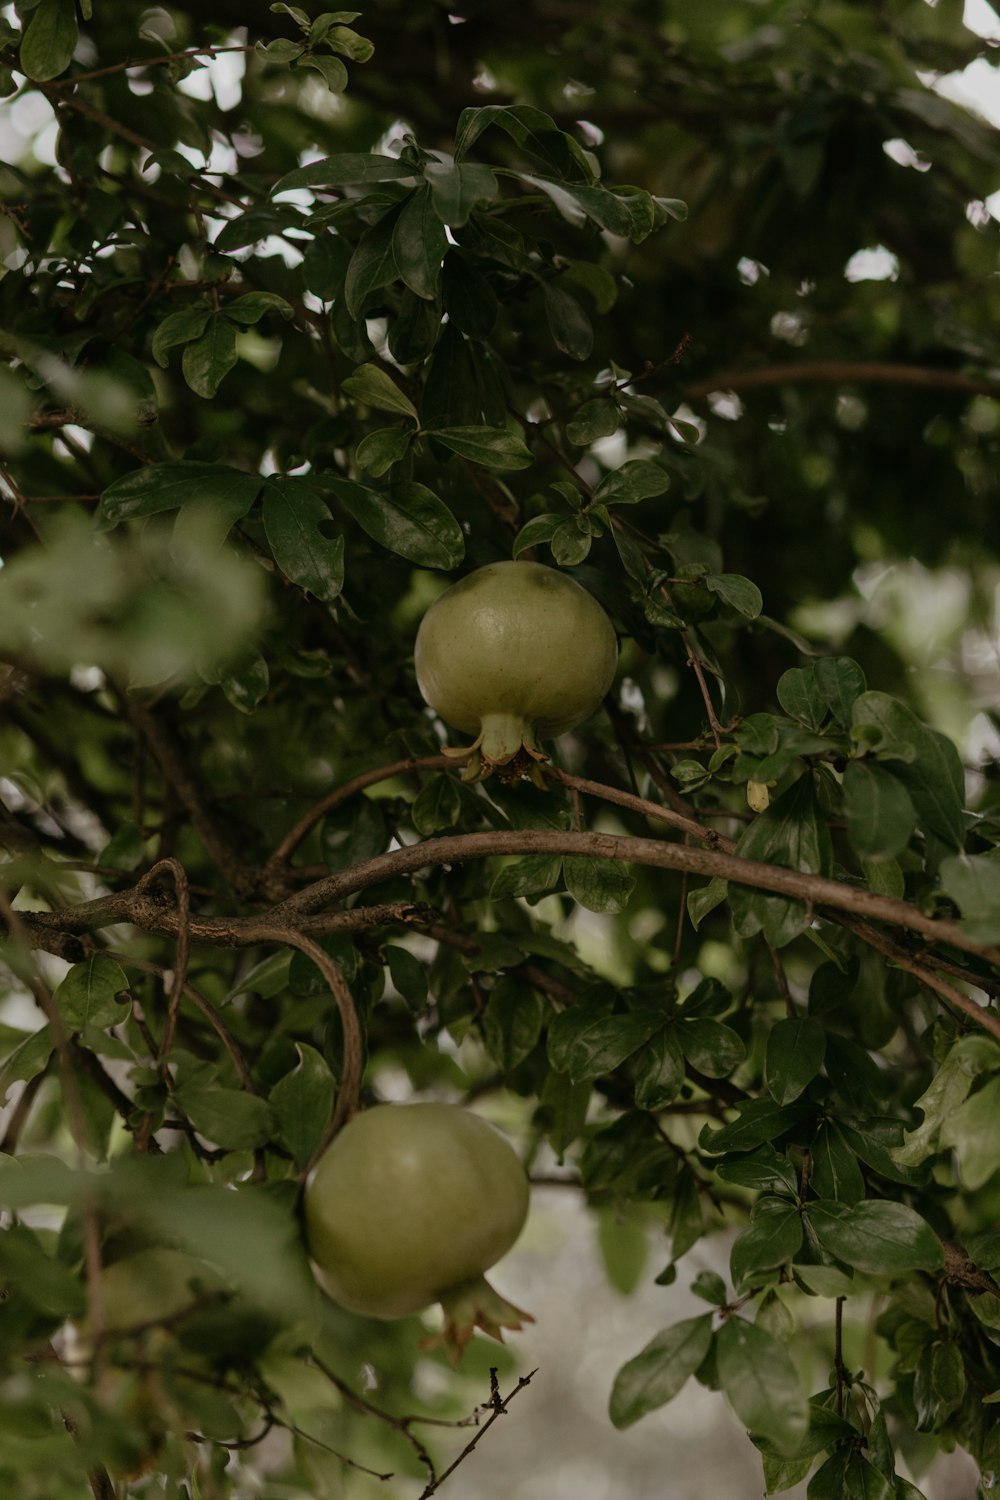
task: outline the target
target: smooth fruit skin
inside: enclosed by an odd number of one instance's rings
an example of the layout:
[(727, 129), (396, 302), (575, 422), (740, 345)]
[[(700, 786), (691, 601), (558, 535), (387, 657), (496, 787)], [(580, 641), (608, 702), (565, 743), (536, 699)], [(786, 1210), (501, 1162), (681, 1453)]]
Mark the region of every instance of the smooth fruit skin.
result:
[(481, 1118), (456, 1105), (426, 1102), (404, 1105), (378, 1105), (359, 1114), (346, 1125), (321, 1158), (305, 1190), (307, 1241), (322, 1286), (335, 1301), (349, 1310), (379, 1318), (400, 1318), (442, 1299), (449, 1291), (476, 1280), (514, 1244), (527, 1214), (529, 1187), (521, 1161), (503, 1136)]
[(552, 738), (576, 726), (596, 710), (614, 678), (618, 648), (612, 624), (602, 608), (586, 590), (562, 572), (530, 561), (503, 561), (480, 568), (448, 589), (427, 611), (418, 630), (415, 647), (416, 678), (425, 701), (457, 730), (478, 735), (487, 771), (515, 756), (522, 747), (537, 752), (537, 740)]

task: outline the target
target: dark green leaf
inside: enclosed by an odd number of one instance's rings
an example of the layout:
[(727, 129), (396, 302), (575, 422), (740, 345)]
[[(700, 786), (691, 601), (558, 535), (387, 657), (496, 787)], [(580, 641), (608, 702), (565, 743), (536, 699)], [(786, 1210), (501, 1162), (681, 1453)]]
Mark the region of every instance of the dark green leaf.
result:
[(786, 671), (779, 680), (776, 689), (778, 701), (783, 709), (792, 717), (800, 720), (813, 730), (818, 730), (827, 714), (827, 704), (819, 688), (813, 667), (805, 668), (793, 668)]
[(778, 1105), (769, 1099), (751, 1099), (740, 1105), (738, 1118), (731, 1123), (720, 1127), (704, 1126), (698, 1143), (712, 1155), (730, 1151), (747, 1151), (765, 1142), (774, 1141), (808, 1116), (808, 1107), (798, 1102), (783, 1106)]
[(565, 520), (562, 515), (549, 513), (538, 516), (527, 522), (517, 534), (512, 545), (512, 555), (515, 560), (524, 550), (550, 540)]
[(818, 1197), (852, 1205), (862, 1201), (865, 1195), (864, 1178), (856, 1156), (848, 1144), (839, 1125), (834, 1121), (826, 1121), (820, 1127), (810, 1149), (810, 1183)]
[(496, 323), (499, 307), (497, 297), (486, 277), (476, 267), (471, 260), (456, 250), (451, 250), (445, 259), (443, 271), (443, 289), (444, 309), (451, 323), (471, 337), (481, 339), (488, 338)]
[(862, 860), (883, 860), (894, 856), (907, 846), (916, 822), (916, 811), (906, 787), (888, 768), (870, 760), (852, 760), (846, 768), (843, 779), (844, 807), (849, 839), (856, 853)]
[(387, 211), (375, 225), (366, 231), (355, 249), (347, 270), (344, 286), (344, 301), (351, 317), (361, 316), (369, 295), (397, 279), (399, 274), (393, 244), (396, 224), (400, 211), (398, 207)]
[(718, 1371), (723, 1390), (738, 1416), (752, 1434), (766, 1439), (781, 1453), (793, 1452), (804, 1437), (808, 1426), (808, 1405), (797, 1374), (784, 1345), (762, 1329), (735, 1316), (724, 1323), (717, 1336)]
[(430, 434), (437, 441), (458, 455), (483, 467), (505, 471), (526, 468), (534, 462), (533, 456), (518, 433), (508, 430), (469, 425), (460, 427), (435, 427)]
[(684, 1058), (677, 1035), (678, 1028), (673, 1024), (659, 1028), (653, 1035), (633, 1056), (630, 1068), (635, 1084), (635, 1102), (640, 1109), (656, 1111), (675, 1099), (684, 1081)]
[(760, 613), (763, 606), (763, 600), (759, 588), (748, 579), (736, 574), (710, 574), (705, 579), (707, 588), (719, 598), (732, 610), (747, 619), (755, 619)]
[(305, 1166), (311, 1159), (322, 1139), (329, 1122), (334, 1096), (334, 1079), (326, 1061), (320, 1053), (304, 1042), (296, 1042), (299, 1064), (278, 1082), (270, 1092), (269, 1100), (282, 1139), (300, 1165)]
[(942, 1122), (939, 1139), (941, 1146), (953, 1148), (957, 1155), (961, 1179), (968, 1188), (974, 1190), (985, 1185), (1000, 1168), (1000, 1154), (997, 1147), (997, 1122), (1000, 1118), (1000, 1077), (996, 1077), (982, 1087)]
[(300, 60), (300, 66), (312, 68), (321, 73), (331, 94), (340, 94), (346, 89), (348, 82), (348, 71), (339, 58), (306, 53)]
[(852, 710), (855, 700), (865, 691), (866, 683), (864, 673), (858, 664), (849, 657), (821, 657), (814, 663), (813, 670), (816, 687), (836, 722), (844, 728), (849, 728), (852, 721)]
[(272, 476), (264, 483), (263, 524), (268, 543), (278, 565), (287, 577), (322, 600), (330, 603), (338, 597), (343, 586), (344, 537), (329, 538), (323, 528), (331, 526), (331, 516), (327, 506), (310, 484), (295, 478)]
[(760, 1192), (797, 1195), (799, 1186), (798, 1176), (794, 1166), (787, 1157), (778, 1153), (768, 1144), (763, 1144), (745, 1156), (727, 1159), (719, 1163), (715, 1169), (720, 1178)]
[[(128, 1013), (128, 980), (120, 965), (106, 954), (93, 954), (69, 970), (53, 994), (53, 1001), (65, 1026), (72, 1031), (82, 1031), (85, 1027), (104, 1028), (126, 1019)], [(117, 998), (124, 992), (124, 1001)]]
[(152, 515), (194, 504), (216, 514), (228, 527), (247, 514), (259, 493), (262, 483), (261, 476), (218, 465), (189, 461), (181, 461), (150, 465), (134, 470), (113, 483), (103, 492), (98, 513), (101, 529), (110, 529), (126, 520)]
[(960, 760), (952, 742), (922, 723), (909, 707), (884, 693), (870, 691), (861, 694), (854, 703), (852, 736), (873, 750), (910, 793), (920, 826), (953, 849), (961, 849), (964, 843), (965, 823), (963, 814), (964, 778)]
[(448, 246), (441, 220), (435, 211), (430, 188), (424, 184), (411, 195), (395, 223), (392, 245), (395, 262), (402, 280), (419, 298), (432, 301), (437, 293), (441, 278), (441, 265)]
[(227, 303), (224, 308), (224, 314), (229, 320), (245, 326), (256, 324), (263, 317), (269, 313), (276, 313), (286, 320), (293, 316), (294, 310), (289, 302), (284, 297), (272, 292), (255, 291), (242, 295)]
[(358, 444), (355, 454), (358, 465), (374, 478), (382, 477), (408, 454), (413, 437), (413, 430), (402, 427), (386, 427), (368, 433)]
[(840, 1261), (870, 1274), (891, 1276), (914, 1270), (937, 1271), (943, 1264), (943, 1250), (940, 1242), (928, 1224), (912, 1209), (903, 1204), (889, 1201), (867, 1201), (848, 1206), (820, 1201), (809, 1205), (808, 1212), (811, 1225), (821, 1246)]
[(417, 419), (416, 408), (390, 375), (377, 364), (367, 363), (359, 367), (341, 383), (341, 390), (354, 399), (372, 408), (388, 411)]
[(414, 180), (417, 174), (416, 169), (409, 163), (382, 155), (365, 153), (341, 153), (296, 169), (282, 177), (271, 190), (272, 197), (290, 189), (335, 187), (361, 185), (377, 182)]
[(170, 314), (158, 325), (151, 342), (151, 352), (156, 363), (164, 369), (167, 365), (166, 351), (177, 345), (189, 342), (200, 337), (204, 331), (212, 312), (211, 304), (200, 302)]
[(31, 79), (37, 82), (44, 82), (58, 77), (70, 65), (78, 40), (78, 25), (74, 0), (40, 0), (25, 29), (19, 52), (20, 69)]
[(581, 361), (589, 357), (593, 346), (593, 328), (589, 318), (578, 300), (557, 281), (547, 280), (543, 286), (546, 317), (556, 347), (571, 358)]
[(718, 1273), (708, 1270), (702, 1270), (695, 1276), (690, 1289), (694, 1294), (718, 1307), (724, 1306), (728, 1299), (726, 1284)]
[(582, 1002), (565, 1010), (550, 1023), (548, 1035), (548, 1056), (552, 1067), (568, 1076), (573, 1083), (581, 1083), (613, 1070), (641, 1047), (662, 1026), (662, 1018), (651, 1013), (610, 1014), (604, 1002)]
[(849, 1000), (857, 988), (860, 969), (860, 963), (857, 957), (852, 955), (842, 968), (838, 963), (830, 962), (819, 965), (812, 975), (809, 986), (808, 1008), (810, 1015), (818, 1016), (837, 1008)]
[(995, 851), (989, 855), (963, 855), (947, 858), (941, 862), (939, 874), (941, 889), (954, 900), (961, 913), (963, 929), (980, 941), (990, 943), (1000, 940), (1000, 855)]
[(650, 460), (634, 459), (626, 462), (603, 479), (595, 492), (594, 500), (605, 506), (621, 504), (634, 504), (644, 499), (664, 494), (671, 484), (669, 476), (660, 465)]
[(458, 787), (453, 776), (441, 773), (427, 779), (412, 806), (411, 814), (415, 828), (420, 834), (427, 836), (455, 826), (461, 814), (461, 799)]
[(182, 369), (187, 385), (198, 395), (205, 399), (214, 397), (223, 378), (237, 362), (236, 335), (234, 327), (224, 316), (214, 314), (203, 334), (197, 339), (186, 344), (182, 358)]
[(428, 996), (428, 982), (426, 966), (412, 953), (408, 950), (391, 943), (383, 949), (383, 955), (388, 965), (393, 985), (412, 1010), (420, 1012), (426, 1004)]
[(764, 1071), (765, 1083), (773, 1099), (780, 1105), (788, 1104), (797, 1098), (821, 1069), (825, 1055), (826, 1033), (813, 1019), (788, 1019), (777, 1022), (769, 1032)]
[(743, 1041), (731, 1027), (712, 1019), (688, 1018), (686, 1014), (677, 1023), (678, 1038), (684, 1053), (692, 1065), (701, 1073), (714, 1078), (726, 1077), (745, 1059), (746, 1051)]
[(29, 1081), (45, 1069), (54, 1049), (54, 1043), (49, 1025), (45, 1025), (27, 1037), (14, 1048), (0, 1066), (0, 1107), (5, 1103), (11, 1086), (16, 1082)]
[(442, 222), (453, 227), (464, 226), (476, 205), (491, 203), (497, 195), (498, 185), (494, 172), (486, 164), (428, 162), (424, 170), (425, 177), (430, 186), (433, 207)]
[(619, 861), (592, 859), (585, 857), (564, 857), (563, 862), (563, 877), (568, 891), (579, 904), (591, 911), (617, 913), (625, 909), (634, 890), (636, 881), (628, 866)]
[(752, 1223), (739, 1234), (732, 1246), (730, 1260), (731, 1279), (737, 1290), (742, 1290), (763, 1272), (783, 1266), (793, 1259), (802, 1242), (803, 1228), (798, 1210), (785, 1198), (763, 1197), (756, 1203)]
[(589, 554), (592, 543), (592, 534), (585, 517), (573, 516), (560, 522), (551, 538), (551, 546), (553, 557), (560, 567), (573, 567), (583, 562)]
[(361, 796), (327, 814), (322, 823), (320, 833), (320, 845), (324, 862), (331, 872), (351, 867), (384, 852), (388, 845), (390, 837), (381, 808), (377, 802), (369, 797)]
[(504, 1072), (510, 1072), (533, 1051), (540, 1037), (545, 1010), (538, 994), (521, 980), (514, 978), (503, 978), (495, 985), (481, 1019), (483, 1038), (488, 1053)]
[(274, 1132), (275, 1116), (265, 1100), (240, 1090), (191, 1084), (177, 1088), (174, 1095), (177, 1105), (198, 1133), (215, 1144), (227, 1150), (251, 1149), (264, 1145)]
[[(737, 852), (744, 857), (815, 873), (828, 874), (832, 863), (832, 848), (826, 820), (813, 792), (811, 778), (807, 773), (786, 791), (751, 823), (738, 842)], [(805, 904), (730, 883), (729, 899), (737, 932), (742, 936), (752, 936), (762, 928), (767, 941), (781, 947), (804, 930), (810, 920)]]
[(350, 480), (340, 480), (324, 474), (319, 481), (353, 517), (367, 534), (388, 550), (424, 566), (448, 570), (458, 567), (464, 556), (464, 538), (461, 528), (448, 507), (423, 485), (414, 483), (395, 487), (389, 494)]
[(712, 1341), (712, 1313), (708, 1313), (680, 1322), (660, 1332), (641, 1351), (618, 1371), (612, 1390), (609, 1409), (612, 1422), (618, 1428), (628, 1427), (645, 1415), (671, 1401), (706, 1358)]
[(578, 409), (575, 415), (567, 424), (565, 429), (568, 440), (577, 446), (585, 446), (603, 437), (611, 436), (618, 430), (621, 420), (621, 414), (615, 402), (609, 398), (599, 398), (587, 402)]
[(248, 715), (254, 713), (266, 696), (270, 685), (270, 675), (266, 661), (257, 650), (252, 649), (226, 665), (219, 673), (218, 683), (229, 702), (239, 711)]
[(560, 856), (528, 855), (505, 864), (496, 875), (490, 888), (490, 899), (495, 901), (521, 897), (537, 896), (552, 890), (559, 886), (561, 878), (562, 861)]

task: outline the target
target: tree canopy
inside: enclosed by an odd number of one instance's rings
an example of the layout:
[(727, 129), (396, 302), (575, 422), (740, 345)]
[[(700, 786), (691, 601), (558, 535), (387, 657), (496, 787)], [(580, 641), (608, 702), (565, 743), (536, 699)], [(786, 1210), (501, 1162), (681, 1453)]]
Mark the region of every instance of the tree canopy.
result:
[[(320, 1290), (308, 1263), (301, 1196), (314, 1162), (359, 1108), (411, 1099), (461, 1103), (503, 1127), (535, 1181), (578, 1194), (600, 1220), (609, 1278), (662, 1286), (662, 1321), (607, 1384), (608, 1422), (626, 1430), (697, 1380), (735, 1411), (768, 1494), (807, 1484), (809, 1500), (912, 1500), (936, 1452), (966, 1449), (988, 1494), (1000, 1473), (1000, 507), (1000, 285), (990, 196), (1000, 185), (997, 132), (942, 84), (988, 51), (956, 0), (524, 0), (383, 1), (370, 13), (218, 0), (145, 7), (102, 0), (15, 0), (0, 16), (0, 1028), (0, 1482), (26, 1500), (435, 1494), (495, 1423), (532, 1379), (516, 1352), (476, 1336), (454, 1371), (427, 1315), (383, 1322), (346, 1312)], [(615, 681), (585, 722), (485, 780), (417, 686), (413, 639), (426, 612), (456, 580), (512, 557), (560, 571), (602, 607), (618, 639)], [(694, 1317), (671, 1313), (681, 1285), (705, 1304)], [(624, 1270), (637, 1223), (651, 1259)], [(707, 1247), (720, 1269), (691, 1272), (690, 1252)]]

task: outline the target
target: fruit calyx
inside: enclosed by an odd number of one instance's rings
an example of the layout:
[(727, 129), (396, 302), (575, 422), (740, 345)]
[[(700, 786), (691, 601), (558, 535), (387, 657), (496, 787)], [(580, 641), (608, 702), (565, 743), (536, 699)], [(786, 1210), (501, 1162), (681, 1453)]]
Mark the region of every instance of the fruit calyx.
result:
[(439, 1300), (446, 1317), (441, 1333), (424, 1340), (424, 1348), (443, 1344), (450, 1364), (457, 1368), (476, 1327), (493, 1339), (503, 1343), (503, 1330), (520, 1331), (524, 1325), (535, 1321), (532, 1315), (517, 1307), (499, 1294), (482, 1274), (450, 1288), (441, 1294)]

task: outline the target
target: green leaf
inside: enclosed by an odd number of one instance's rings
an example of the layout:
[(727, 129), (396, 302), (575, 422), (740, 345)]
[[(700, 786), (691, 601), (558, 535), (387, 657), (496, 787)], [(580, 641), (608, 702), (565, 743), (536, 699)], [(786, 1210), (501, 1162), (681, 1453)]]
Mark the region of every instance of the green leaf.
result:
[(293, 170), (281, 178), (271, 190), (271, 197), (292, 189), (355, 186), (390, 181), (414, 181), (418, 173), (411, 164), (394, 158), (372, 153), (341, 153)]
[(701, 1270), (695, 1277), (691, 1284), (690, 1290), (696, 1295), (718, 1307), (724, 1306), (728, 1299), (726, 1284), (718, 1273), (708, 1270)]
[(335, 1089), (333, 1076), (324, 1057), (311, 1046), (303, 1042), (295, 1042), (299, 1061), (294, 1069), (279, 1080), (270, 1093), (269, 1100), (280, 1135), (301, 1167), (307, 1164), (320, 1144), (330, 1119)]
[(614, 400), (605, 397), (592, 400), (583, 404), (566, 426), (565, 430), (568, 440), (578, 446), (585, 446), (601, 438), (613, 435), (618, 430), (621, 420), (621, 414)]
[(802, 1243), (803, 1229), (800, 1215), (795, 1206), (783, 1198), (764, 1196), (757, 1200), (751, 1224), (738, 1235), (731, 1248), (730, 1275), (734, 1286), (739, 1292), (763, 1272), (777, 1268), (791, 1262)]
[(610, 1014), (604, 1001), (589, 1001), (580, 1003), (565, 1010), (550, 1023), (548, 1034), (548, 1055), (551, 1066), (559, 1072), (567, 1074), (573, 1083), (585, 1082), (617, 1067), (642, 1046), (662, 1026), (662, 1017), (649, 1013)]
[(197, 339), (186, 344), (182, 358), (182, 370), (186, 383), (196, 394), (205, 399), (214, 397), (223, 378), (237, 362), (236, 335), (233, 325), (223, 316), (216, 314), (211, 319), (204, 333)]
[[(743, 857), (819, 874), (829, 874), (832, 863), (832, 848), (826, 820), (815, 798), (810, 775), (806, 773), (750, 824), (737, 844), (737, 853)], [(767, 941), (780, 948), (806, 929), (810, 919), (805, 903), (770, 895), (730, 882), (728, 895), (736, 932), (747, 938), (762, 930)]]
[(704, 1126), (698, 1143), (712, 1155), (730, 1151), (748, 1151), (761, 1143), (775, 1141), (788, 1130), (802, 1121), (809, 1113), (808, 1107), (798, 1102), (782, 1106), (769, 1099), (751, 1099), (740, 1105), (738, 1118), (729, 1124), (718, 1127)]
[(592, 543), (592, 534), (584, 517), (574, 516), (562, 521), (553, 534), (551, 541), (552, 555), (560, 567), (573, 567), (583, 562), (589, 554)]
[(512, 545), (512, 555), (515, 560), (522, 552), (528, 548), (550, 541), (564, 521), (564, 515), (549, 513), (535, 517), (526, 523), (517, 534)]
[(429, 187), (425, 185), (417, 189), (410, 197), (395, 223), (392, 242), (393, 255), (403, 282), (419, 297), (426, 300), (434, 300), (440, 284), (442, 263), (447, 249), (447, 241), (440, 218), (435, 210)]
[(842, 1204), (820, 1201), (809, 1204), (807, 1211), (812, 1228), (821, 1247), (839, 1260), (869, 1274), (893, 1276), (914, 1270), (934, 1271), (942, 1268), (944, 1261), (942, 1244), (923, 1218), (905, 1204), (889, 1201), (866, 1201), (846, 1207)]
[(549, 329), (557, 348), (572, 359), (583, 360), (589, 357), (593, 347), (593, 329), (590, 319), (577, 299), (556, 281), (548, 280), (543, 285), (545, 312)]
[(628, 866), (618, 861), (566, 856), (563, 860), (563, 875), (567, 890), (580, 905), (594, 912), (618, 913), (625, 909), (635, 888), (636, 880)]
[(120, 824), (112, 838), (100, 853), (96, 861), (96, 864), (129, 871), (133, 870), (145, 859), (145, 840), (141, 829), (132, 821), (126, 821)]
[(827, 704), (819, 688), (813, 667), (788, 669), (779, 680), (776, 691), (779, 704), (792, 717), (799, 720), (812, 730), (817, 730), (826, 718)]
[(533, 456), (518, 433), (505, 429), (496, 429), (480, 426), (435, 427), (428, 435), (456, 454), (483, 467), (505, 471), (526, 468), (534, 462)]
[(476, 339), (487, 339), (493, 331), (499, 311), (498, 299), (488, 279), (469, 258), (456, 249), (451, 249), (445, 259), (443, 269), (443, 290), (444, 308), (449, 320), (461, 331)]
[(766, 1142), (745, 1156), (726, 1159), (715, 1167), (716, 1173), (722, 1180), (735, 1183), (759, 1192), (797, 1195), (799, 1188), (798, 1175), (794, 1166), (786, 1156), (780, 1154)]
[(921, 826), (952, 849), (961, 850), (965, 838), (964, 801), (964, 776), (957, 752), (950, 740), (923, 724), (906, 705), (884, 693), (871, 691), (860, 694), (853, 705), (852, 737), (874, 751), (909, 792)]
[(746, 1058), (746, 1048), (741, 1038), (732, 1028), (716, 1020), (683, 1016), (677, 1023), (677, 1033), (681, 1048), (693, 1067), (701, 1073), (714, 1078), (726, 1077)]
[(595, 492), (594, 501), (605, 506), (637, 503), (644, 499), (660, 495), (666, 492), (670, 485), (670, 477), (661, 466), (651, 460), (635, 459), (626, 462), (603, 479)]
[(341, 390), (353, 399), (373, 408), (401, 414), (417, 421), (417, 411), (410, 400), (386, 371), (374, 363), (367, 363), (360, 366), (341, 383)]
[(494, 987), (480, 1021), (486, 1051), (505, 1073), (511, 1071), (533, 1051), (540, 1038), (544, 1015), (544, 1007), (538, 994), (520, 979), (503, 977)]
[(385, 427), (369, 433), (358, 443), (355, 454), (358, 465), (374, 478), (382, 477), (407, 455), (413, 438), (412, 430), (402, 427)]
[(863, 670), (853, 659), (845, 657), (820, 657), (812, 668), (817, 689), (835, 721), (843, 728), (849, 728), (852, 722), (852, 710), (856, 699), (865, 692), (866, 682)]
[(851, 1149), (836, 1121), (828, 1120), (821, 1125), (810, 1148), (810, 1184), (818, 1197), (852, 1205), (862, 1201), (865, 1195), (865, 1182), (857, 1157)]
[(391, 943), (383, 949), (383, 955), (388, 965), (392, 983), (412, 1011), (419, 1012), (425, 1007), (428, 997), (428, 982), (426, 966), (410, 951)]
[(612, 1389), (609, 1409), (612, 1423), (619, 1429), (630, 1426), (646, 1414), (663, 1406), (674, 1398), (707, 1357), (712, 1341), (712, 1313), (706, 1313), (680, 1322), (660, 1332), (634, 1357), (618, 1370)]
[(736, 574), (709, 574), (704, 578), (707, 588), (725, 603), (730, 609), (748, 619), (754, 619), (762, 612), (763, 600), (760, 590), (752, 581)]
[(0, 1065), (0, 1107), (6, 1102), (8, 1093), (14, 1083), (31, 1080), (46, 1068), (54, 1048), (50, 1026), (45, 1025), (19, 1043)]
[[(571, 223), (580, 225), (588, 218), (600, 227), (624, 238), (632, 238), (637, 227), (632, 206), (605, 188), (589, 186), (521, 173), (524, 181), (539, 188), (548, 195), (561, 215)], [(640, 229), (638, 238), (644, 237)]]
[(453, 775), (439, 773), (427, 779), (412, 806), (411, 813), (414, 826), (424, 837), (455, 826), (461, 816), (461, 796)]
[(706, 916), (728, 898), (728, 882), (719, 877), (714, 877), (707, 885), (693, 889), (687, 895), (687, 911), (693, 927), (697, 931)]
[(886, 767), (870, 760), (852, 760), (847, 765), (843, 779), (844, 810), (849, 840), (856, 853), (863, 860), (883, 860), (891, 858), (905, 848), (915, 827), (917, 814), (906, 786)]
[(495, 901), (521, 897), (528, 897), (541, 895), (557, 888), (561, 882), (562, 861), (560, 856), (529, 855), (514, 860), (504, 865), (495, 876), (489, 891), (489, 898)]
[(80, 1031), (87, 1027), (106, 1028), (126, 1019), (129, 1013), (127, 992), (124, 1003), (117, 997), (128, 990), (128, 980), (120, 965), (106, 954), (94, 954), (70, 969), (53, 993), (53, 1001), (65, 1026), (71, 1031)]
[(808, 1426), (808, 1405), (797, 1374), (784, 1345), (764, 1330), (737, 1317), (729, 1317), (717, 1334), (717, 1360), (720, 1383), (733, 1409), (752, 1435), (766, 1439), (781, 1453), (792, 1453), (804, 1437)]
[(361, 315), (370, 294), (396, 280), (399, 274), (393, 244), (396, 223), (401, 209), (397, 206), (388, 210), (375, 225), (365, 232), (355, 249), (347, 269), (344, 285), (344, 299), (348, 313), (354, 318)]
[(685, 1079), (684, 1059), (675, 1024), (660, 1027), (653, 1035), (632, 1057), (630, 1069), (635, 1085), (635, 1101), (639, 1109), (655, 1111), (675, 1100)]
[(954, 1148), (962, 1181), (971, 1191), (984, 1186), (1000, 1168), (997, 1123), (1000, 1118), (1000, 1076), (988, 1082), (942, 1122), (939, 1136), (940, 1146)]
[(256, 291), (242, 295), (227, 303), (222, 311), (229, 320), (245, 326), (256, 324), (263, 317), (269, 313), (277, 313), (283, 318), (287, 320), (294, 316), (294, 310), (289, 302), (283, 297), (275, 293), (262, 291)]
[(961, 913), (963, 930), (980, 941), (991, 943), (1000, 940), (1000, 854), (995, 850), (991, 854), (975, 855), (961, 855), (947, 858), (942, 861), (939, 872), (941, 889), (954, 900)]
[(311, 68), (321, 73), (330, 92), (336, 95), (343, 93), (347, 86), (349, 77), (346, 67), (339, 58), (307, 53), (300, 60), (299, 66)]
[(919, 1127), (905, 1133), (903, 1144), (890, 1150), (892, 1158), (899, 1166), (917, 1166), (945, 1147), (941, 1137), (942, 1127), (952, 1120), (967, 1098), (976, 1079), (984, 1072), (992, 1072), (1000, 1068), (1000, 1050), (992, 1039), (981, 1035), (969, 1035), (957, 1040), (942, 1061), (929, 1087), (914, 1103), (914, 1108), (923, 1111), (923, 1120)]
[(327, 505), (307, 482), (294, 478), (273, 476), (264, 481), (263, 524), (268, 543), (279, 567), (286, 577), (321, 600), (332, 603), (342, 591), (344, 575), (344, 537), (329, 538), (322, 528), (331, 526), (331, 516)]
[(19, 52), (19, 67), (32, 81), (43, 82), (56, 78), (64, 72), (71, 62), (79, 38), (78, 25), (74, 0), (40, 0), (25, 29)]
[(790, 1018), (776, 1022), (768, 1036), (764, 1073), (766, 1087), (777, 1104), (785, 1105), (798, 1098), (822, 1067), (826, 1046), (826, 1033), (815, 1020)]
[(327, 814), (320, 828), (320, 846), (324, 863), (331, 872), (343, 870), (383, 853), (388, 845), (390, 836), (381, 807), (373, 798), (361, 796)]
[(810, 1482), (808, 1490), (808, 1500), (891, 1500), (896, 1493), (894, 1486), (851, 1442), (850, 1446), (841, 1447), (817, 1471)]
[(201, 1136), (227, 1150), (245, 1150), (263, 1146), (274, 1133), (275, 1116), (267, 1102), (259, 1097), (240, 1090), (192, 1084), (175, 1089), (174, 1098), (182, 1113)]
[(103, 493), (98, 511), (99, 529), (109, 530), (126, 520), (152, 515), (192, 504), (214, 513), (229, 526), (249, 512), (263, 483), (261, 476), (218, 465), (189, 461), (179, 461), (151, 465), (134, 470), (113, 483)]
[(475, 207), (489, 204), (496, 198), (498, 191), (497, 179), (491, 168), (483, 164), (443, 162), (427, 162), (424, 169), (425, 180), (429, 183), (434, 211), (442, 221), (452, 227), (464, 225)]
[(164, 369), (167, 365), (166, 351), (179, 344), (187, 343), (200, 337), (205, 329), (212, 312), (211, 304), (197, 303), (169, 314), (158, 326), (151, 341), (151, 353), (157, 364)]
[(415, 483), (398, 486), (386, 493), (350, 480), (340, 480), (324, 474), (317, 480), (358, 523), (366, 533), (386, 549), (423, 566), (446, 570), (456, 568), (464, 559), (465, 545), (462, 530), (449, 508), (425, 486)]

